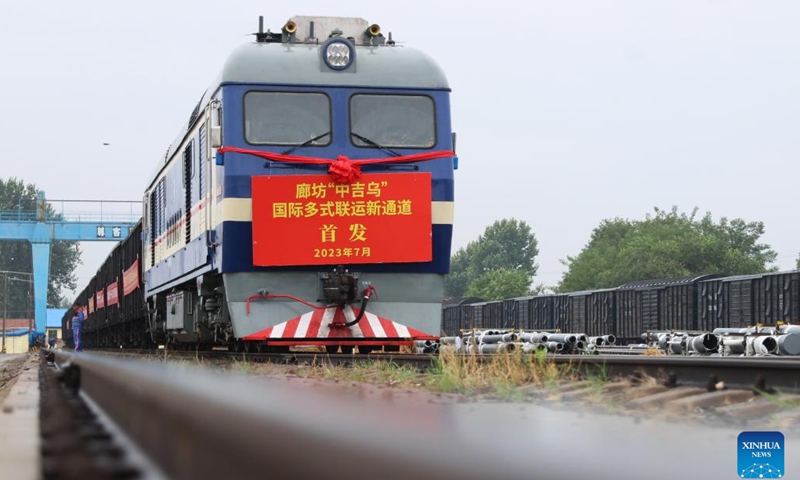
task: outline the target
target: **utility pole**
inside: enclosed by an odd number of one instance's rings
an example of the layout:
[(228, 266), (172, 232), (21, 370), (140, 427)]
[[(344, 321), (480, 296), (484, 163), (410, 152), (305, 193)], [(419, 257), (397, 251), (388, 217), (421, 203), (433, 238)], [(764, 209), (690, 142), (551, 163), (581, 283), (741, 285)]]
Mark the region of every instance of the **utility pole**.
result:
[(2, 348), (0, 351), (0, 353), (6, 354), (6, 324), (8, 308), (8, 273), (4, 271), (4, 312), (3, 321), (2, 344)]
[(30, 301), (31, 295), (30, 288), (31, 290), (32, 277), (28, 281), (28, 285), (26, 289), (25, 304), (25, 315), (29, 322), (29, 335), (33, 333), (35, 329), (35, 325), (34, 320), (31, 315), (30, 308)]

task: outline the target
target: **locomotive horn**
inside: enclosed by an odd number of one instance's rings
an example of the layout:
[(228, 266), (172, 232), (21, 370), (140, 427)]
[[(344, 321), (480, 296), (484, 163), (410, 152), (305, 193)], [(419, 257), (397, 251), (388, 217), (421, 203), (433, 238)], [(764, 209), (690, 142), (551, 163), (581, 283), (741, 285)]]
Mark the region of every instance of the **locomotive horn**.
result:
[(297, 26), (295, 22), (291, 21), (286, 21), (288, 22), (284, 25), (283, 30), (285, 33), (292, 34), (296, 32), (297, 30)]
[(369, 36), (371, 37), (375, 37), (379, 35), (380, 35), (381, 31), (380, 26), (377, 24), (371, 24), (368, 29), (366, 29), (364, 33)]

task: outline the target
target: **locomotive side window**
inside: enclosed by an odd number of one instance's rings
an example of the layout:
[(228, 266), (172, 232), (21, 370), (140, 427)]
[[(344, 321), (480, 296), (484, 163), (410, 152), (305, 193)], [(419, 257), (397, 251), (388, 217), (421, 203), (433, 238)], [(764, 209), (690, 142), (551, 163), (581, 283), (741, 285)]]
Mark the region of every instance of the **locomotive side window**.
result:
[(357, 94), (350, 99), (350, 117), (351, 139), (354, 145), (361, 147), (373, 147), (377, 144), (384, 147), (421, 148), (431, 148), (436, 144), (435, 113), (433, 100), (426, 96), (396, 95), (377, 95)]
[(331, 131), (331, 117), (330, 100), (326, 95), (318, 93), (257, 92), (248, 92), (244, 98), (245, 139), (250, 144), (295, 145), (314, 139), (308, 146), (322, 146), (330, 144), (331, 135), (323, 135)]

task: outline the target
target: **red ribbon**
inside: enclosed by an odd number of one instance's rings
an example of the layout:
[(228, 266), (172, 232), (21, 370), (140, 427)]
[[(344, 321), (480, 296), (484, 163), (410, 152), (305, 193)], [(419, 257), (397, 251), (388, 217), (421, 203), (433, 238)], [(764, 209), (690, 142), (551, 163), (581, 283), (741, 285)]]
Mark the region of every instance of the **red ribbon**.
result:
[(279, 162), (318, 165), (329, 165), (328, 173), (332, 176), (337, 183), (351, 183), (360, 178), (362, 174), (360, 165), (408, 163), (425, 161), (455, 156), (455, 152), (448, 150), (427, 152), (415, 154), (392, 157), (352, 160), (345, 156), (340, 155), (334, 160), (323, 158), (288, 155), (264, 151), (246, 149), (234, 147), (223, 147), (218, 150), (219, 153), (231, 152), (247, 154)]

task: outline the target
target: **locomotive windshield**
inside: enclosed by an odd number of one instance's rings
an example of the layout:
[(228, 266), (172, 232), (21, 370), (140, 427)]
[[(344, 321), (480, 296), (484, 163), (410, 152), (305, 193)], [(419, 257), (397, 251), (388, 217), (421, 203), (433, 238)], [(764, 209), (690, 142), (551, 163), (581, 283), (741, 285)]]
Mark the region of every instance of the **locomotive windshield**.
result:
[[(350, 101), (351, 137), (354, 144), (361, 147), (371, 147), (377, 144), (386, 147), (419, 148), (432, 148), (435, 144), (435, 116), (433, 100), (426, 96), (396, 95), (375, 95), (359, 94), (353, 96)], [(370, 139), (374, 144), (365, 140)]]
[(331, 139), (330, 135), (323, 135), (331, 130), (331, 117), (330, 100), (326, 95), (318, 93), (260, 92), (248, 92), (244, 98), (245, 140), (251, 144), (296, 145), (306, 142), (310, 145), (322, 146), (330, 143)]

